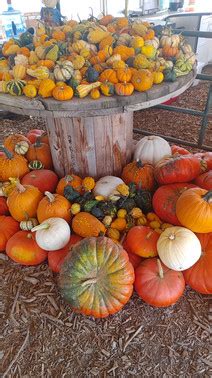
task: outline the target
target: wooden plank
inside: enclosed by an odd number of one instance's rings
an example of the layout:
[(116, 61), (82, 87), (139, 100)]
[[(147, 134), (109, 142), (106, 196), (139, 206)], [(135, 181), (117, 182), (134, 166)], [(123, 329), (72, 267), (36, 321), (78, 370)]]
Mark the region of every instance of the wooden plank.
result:
[(44, 110), (45, 108), (41, 101), (40, 102), (39, 98), (33, 99), (28, 98), (24, 96), (12, 96), (8, 94), (4, 94), (0, 93), (0, 104), (3, 104), (9, 107), (12, 106), (20, 108), (32, 109), (37, 110)]

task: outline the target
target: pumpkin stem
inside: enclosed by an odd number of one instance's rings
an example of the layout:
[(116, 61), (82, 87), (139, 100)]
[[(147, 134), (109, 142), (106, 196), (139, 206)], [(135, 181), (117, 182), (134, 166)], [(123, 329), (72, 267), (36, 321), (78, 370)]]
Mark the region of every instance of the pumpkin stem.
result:
[(28, 239), (32, 239), (32, 234), (30, 233), (28, 233), (27, 236)]
[(39, 231), (37, 230), (42, 230), (46, 229), (46, 230), (50, 227), (49, 223), (45, 222), (46, 223), (43, 223), (32, 228), (31, 231), (32, 232)]
[(202, 196), (203, 199), (210, 204), (211, 202), (212, 204), (212, 190), (209, 190), (206, 194)]
[(170, 240), (175, 240), (175, 236), (172, 232), (171, 235), (170, 233), (168, 237), (169, 239)]
[(164, 278), (164, 274), (163, 269), (161, 263), (159, 259), (157, 259), (158, 270), (159, 272), (159, 276), (162, 280)]
[(140, 168), (144, 165), (143, 164), (141, 160), (139, 159), (137, 159), (136, 162), (137, 167)]
[(47, 197), (50, 203), (53, 203), (55, 201), (55, 197), (54, 194), (51, 193), (47, 191), (46, 190), (44, 194), (47, 196)]
[(7, 149), (4, 145), (0, 145), (0, 151), (3, 151), (8, 159), (12, 159), (14, 155), (14, 154)]
[(19, 182), (17, 182), (16, 185), (16, 187), (20, 193), (24, 193), (26, 190), (26, 188)]

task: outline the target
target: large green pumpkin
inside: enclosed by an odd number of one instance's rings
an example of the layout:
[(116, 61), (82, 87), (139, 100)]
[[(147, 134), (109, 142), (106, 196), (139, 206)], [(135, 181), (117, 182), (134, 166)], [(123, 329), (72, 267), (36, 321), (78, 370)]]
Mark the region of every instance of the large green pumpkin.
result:
[(66, 258), (61, 268), (59, 279), (59, 285), (61, 293), (65, 300), (71, 304), (73, 310), (87, 315), (91, 315), (97, 318), (102, 318), (108, 316), (117, 312), (127, 303), (133, 292), (134, 270), (129, 260), (127, 252), (123, 250), (121, 246), (115, 243), (110, 239), (105, 237), (91, 238), (86, 238), (73, 247), (71, 251)]

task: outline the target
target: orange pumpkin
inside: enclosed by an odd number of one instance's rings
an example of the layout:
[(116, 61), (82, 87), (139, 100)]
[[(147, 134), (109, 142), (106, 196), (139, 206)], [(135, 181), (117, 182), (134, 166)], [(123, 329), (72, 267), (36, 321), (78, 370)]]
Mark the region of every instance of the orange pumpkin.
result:
[(43, 194), (36, 187), (29, 185), (21, 185), (19, 182), (9, 196), (7, 202), (10, 213), (14, 219), (20, 222), (26, 220), (26, 216), (29, 218), (36, 218), (37, 210), (38, 205), (42, 198), (43, 198)]
[(197, 177), (194, 182), (195, 182), (196, 185), (204, 189), (209, 190), (212, 188), (212, 170), (209, 171), (204, 173)]
[(125, 61), (129, 58), (134, 56), (135, 55), (135, 51), (134, 48), (125, 46), (123, 45), (118, 45), (120, 46), (116, 46), (113, 51), (113, 55), (118, 54), (121, 56), (121, 60)]
[(105, 70), (100, 74), (99, 81), (104, 82), (109, 82), (114, 84), (118, 83), (118, 79), (116, 73), (117, 72), (112, 69), (107, 69)]
[(153, 75), (149, 70), (143, 69), (133, 73), (131, 81), (134, 86), (135, 90), (139, 91), (139, 92), (148, 90), (152, 87), (153, 83)]
[(58, 184), (56, 189), (56, 193), (62, 195), (64, 194), (64, 188), (67, 186), (72, 186), (76, 191), (81, 192), (82, 190), (82, 180), (79, 176), (72, 174), (68, 175), (64, 176), (66, 177), (61, 178)]
[(51, 60), (45, 59), (47, 60), (39, 60), (37, 64), (39, 66), (44, 66), (48, 68), (50, 70), (52, 70), (55, 66), (55, 62)]
[(9, 210), (7, 205), (7, 201), (5, 197), (0, 197), (0, 216), (3, 215), (9, 215)]
[(37, 265), (41, 263), (47, 259), (48, 252), (40, 248), (37, 244), (35, 240), (35, 236), (31, 232), (27, 231), (19, 231), (10, 238), (7, 244), (6, 248), (6, 252), (9, 257), (14, 261), (23, 265)]
[(173, 46), (169, 46), (165, 45), (162, 50), (163, 56), (168, 57), (174, 57), (178, 54), (179, 50), (178, 48)]
[(52, 217), (57, 217), (65, 219), (69, 223), (71, 219), (71, 210), (70, 212), (71, 205), (69, 201), (66, 198), (59, 194), (53, 194), (47, 191), (46, 190), (45, 195), (45, 196), (40, 202), (37, 209), (37, 218), (39, 222), (40, 223), (41, 223), (45, 220)]
[(1, 149), (5, 152), (0, 152), (0, 168), (1, 166), (0, 173), (0, 181), (6, 181), (11, 177), (21, 178), (22, 177), (27, 173), (29, 172), (29, 169), (27, 164), (27, 160), (22, 156), (17, 154), (13, 154), (13, 153), (4, 148)]
[(66, 85), (59, 85), (61, 86), (57, 86), (53, 89), (52, 96), (57, 100), (62, 101), (66, 101), (72, 99), (72, 98), (74, 94), (73, 90), (70, 86)]
[(65, 41), (66, 37), (65, 33), (63, 31), (59, 30), (55, 30), (52, 34), (52, 38), (58, 41)]
[(105, 26), (107, 26), (111, 21), (112, 23), (113, 17), (112, 15), (111, 15), (107, 15), (103, 16), (99, 21), (99, 24)]
[(27, 57), (31, 56), (30, 55), (30, 51), (27, 47), (23, 46), (25, 47), (21, 47), (19, 51), (19, 54), (21, 54)]
[(128, 96), (132, 95), (133, 91), (134, 93), (134, 88), (133, 84), (125, 82), (126, 83), (119, 83), (115, 84), (115, 91), (117, 95), (124, 96)]
[(122, 174), (122, 178), (125, 183), (128, 184), (132, 182), (136, 184), (137, 188), (141, 188), (145, 190), (153, 190), (154, 188), (155, 181), (154, 180), (154, 170), (152, 165), (148, 164), (144, 164), (143, 165), (141, 161), (135, 161), (126, 165), (123, 170)]
[(131, 253), (133, 253), (142, 257), (154, 257), (158, 255), (157, 248), (157, 242), (160, 236), (156, 231), (151, 229), (150, 227), (144, 226), (133, 226), (129, 231), (127, 235), (126, 242), (130, 249)]
[(100, 233), (103, 234), (106, 232), (106, 229), (103, 223), (102, 223), (95, 217), (89, 213), (85, 212), (81, 212), (77, 214), (73, 217), (72, 224), (73, 232), (82, 237), (90, 237), (95, 236), (95, 237), (99, 236)]
[(40, 141), (41, 139), (42, 138), (38, 137), (35, 143), (30, 145), (29, 149), (26, 155), (27, 160), (30, 162), (36, 160), (40, 161), (43, 165), (45, 169), (52, 169), (53, 165), (52, 160), (51, 153), (49, 145)]
[(6, 149), (14, 153), (16, 144), (22, 141), (26, 141), (30, 146), (30, 142), (24, 135), (20, 134), (12, 134), (10, 135), (4, 139), (3, 143)]
[(119, 81), (124, 83), (126, 82), (130, 82), (132, 76), (132, 72), (131, 72), (130, 68), (126, 67), (127, 68), (121, 68), (117, 69), (116, 74), (117, 72), (117, 77)]
[(146, 40), (150, 40), (154, 39), (155, 35), (155, 33), (153, 29), (149, 29), (145, 35), (144, 35), (143, 39)]
[(1, 252), (5, 251), (7, 242), (12, 236), (13, 235), (20, 230), (19, 225), (19, 223), (10, 216), (7, 216), (3, 215), (1, 216), (0, 217), (0, 252)]

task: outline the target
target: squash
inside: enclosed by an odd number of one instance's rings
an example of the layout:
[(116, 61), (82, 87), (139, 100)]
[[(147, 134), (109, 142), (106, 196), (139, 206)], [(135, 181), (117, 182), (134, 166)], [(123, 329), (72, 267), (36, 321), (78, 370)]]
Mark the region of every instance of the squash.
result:
[(171, 147), (171, 151), (173, 155), (175, 154), (188, 155), (191, 153), (186, 149), (177, 145), (172, 145)]
[(41, 161), (37, 160), (32, 160), (28, 165), (29, 169), (34, 170), (39, 170), (44, 168), (44, 166)]
[(23, 89), (23, 93), (24, 93), (26, 97), (33, 98), (37, 96), (37, 88), (33, 85), (27, 84)]
[(90, 97), (95, 100), (99, 99), (101, 95), (101, 94), (98, 88), (94, 88), (96, 89), (92, 89), (90, 93)]
[[(88, 238), (81, 241), (74, 246), (61, 267), (59, 279), (59, 285), (61, 293), (65, 300), (69, 302), (73, 310), (87, 315), (91, 315), (97, 318), (103, 318), (117, 312), (127, 303), (133, 292), (134, 270), (129, 260), (127, 253), (118, 245), (108, 238), (101, 237), (99, 238)], [(95, 299), (93, 294), (95, 290)]]
[(44, 79), (48, 79), (49, 77), (49, 69), (46, 67), (43, 66), (39, 67), (35, 69), (29, 69), (28, 67), (27, 72), (27, 74), (37, 79), (44, 80)]
[(51, 43), (51, 45), (45, 48), (44, 50), (44, 54), (38, 57), (41, 59), (51, 60), (55, 62), (57, 61), (59, 54), (59, 49), (58, 45), (52, 45)]
[(37, 243), (39, 247), (47, 251), (54, 251), (62, 248), (66, 246), (70, 239), (70, 228), (68, 224), (65, 220), (61, 218), (54, 217), (46, 220), (42, 223), (39, 225), (34, 227), (31, 231), (32, 232), (36, 232), (35, 237)]
[(55, 66), (55, 62), (51, 60), (45, 59), (41, 59), (43, 60), (38, 60), (40, 61), (36, 62), (38, 67), (42, 66), (46, 67), (50, 70), (52, 70)]
[(19, 142), (15, 145), (15, 152), (20, 155), (25, 155), (27, 152), (29, 148), (29, 143), (26, 141), (23, 140)]
[(196, 235), (190, 230), (183, 227), (179, 227), (170, 227), (164, 230), (164, 231), (160, 236), (158, 240), (157, 245), (158, 254), (163, 263), (169, 268), (177, 271), (181, 271), (189, 268), (197, 262), (201, 255), (201, 245)]
[(164, 80), (164, 76), (162, 72), (156, 71), (158, 72), (154, 72), (153, 75), (153, 84), (159, 84)]
[(30, 145), (30, 146), (26, 155), (27, 160), (30, 162), (36, 160), (40, 161), (46, 169), (51, 169), (53, 166), (50, 148), (49, 145), (40, 141), (40, 137), (38, 137), (35, 143)]
[(2, 148), (2, 149), (4, 153), (3, 155), (0, 155), (0, 164), (1, 168), (0, 173), (0, 181), (6, 181), (11, 177), (15, 177), (20, 178), (24, 176), (25, 174), (29, 172), (29, 169), (27, 165), (27, 161), (24, 157), (20, 155), (14, 154), (6, 149), (7, 148)]
[(17, 144), (18, 143), (23, 141), (27, 143), (29, 146), (30, 142), (29, 139), (23, 135), (22, 134), (14, 133), (16, 134), (11, 134), (7, 137), (4, 139), (3, 143), (5, 148), (10, 151), (13, 152), (15, 152), (15, 147)]
[(33, 35), (27, 31), (25, 32), (21, 34), (20, 33), (19, 39), (23, 47), (24, 46), (31, 44), (33, 41)]
[(104, 38), (108, 37), (109, 33), (108, 31), (103, 30), (100, 28), (93, 28), (95, 29), (90, 29), (90, 30), (87, 36), (87, 39), (89, 43), (94, 44), (100, 43)]
[(116, 71), (115, 71), (112, 69), (107, 69), (105, 70), (100, 74), (99, 79), (101, 82), (109, 82), (114, 84), (118, 83), (118, 79), (117, 76)]
[(85, 76), (86, 80), (90, 83), (95, 82), (99, 79), (99, 72), (95, 70), (91, 65), (86, 71)]
[(26, 220), (20, 222), (20, 229), (24, 231), (29, 231), (34, 227), (37, 225), (38, 225), (38, 220), (35, 218), (28, 218), (28, 217), (27, 215)]
[(37, 210), (37, 218), (39, 222), (40, 223), (49, 218), (55, 217), (62, 218), (69, 222), (71, 221), (71, 214), (70, 210), (71, 206), (70, 202), (65, 198), (59, 194), (53, 194), (47, 191), (45, 191), (45, 196), (39, 203)]
[(126, 241), (130, 248), (131, 252), (142, 257), (152, 257), (157, 256), (158, 252), (157, 251), (157, 242), (159, 238), (159, 234), (154, 230), (147, 226), (133, 226), (129, 231), (127, 235)]
[(55, 87), (56, 86), (54, 81), (51, 79), (43, 79), (40, 84), (38, 93), (41, 97), (46, 98), (51, 97), (52, 95), (52, 93)]
[(160, 185), (167, 184), (183, 182), (188, 182), (196, 178), (201, 172), (201, 167), (202, 169), (201, 163), (198, 158), (193, 155), (174, 155), (169, 157), (165, 157), (158, 162), (155, 167), (154, 172), (156, 180)]
[(77, 55), (73, 57), (71, 61), (73, 66), (74, 70), (80, 70), (85, 64), (85, 59), (84, 57), (80, 55)]
[(135, 55), (135, 51), (134, 48), (121, 45), (120, 46), (116, 46), (113, 51), (113, 55), (117, 54), (121, 56), (121, 60), (125, 61), (129, 58), (134, 56)]
[(181, 224), (178, 219), (176, 213), (176, 204), (178, 199), (183, 192), (188, 189), (194, 187), (194, 185), (189, 183), (176, 183), (174, 184), (169, 184), (161, 186), (156, 190), (153, 196), (152, 203), (154, 211), (159, 217), (159, 218), (165, 222), (172, 224), (172, 225), (181, 226)]
[(103, 95), (104, 95), (108, 97), (112, 96), (112, 94), (113, 96), (115, 92), (115, 88), (114, 84), (111, 83), (106, 81), (107, 82), (102, 83), (100, 87), (100, 89)]
[(10, 216), (1, 215), (0, 218), (0, 252), (4, 252), (5, 251), (8, 240), (17, 232), (20, 230), (19, 225), (19, 223)]
[(212, 279), (211, 281), (212, 273), (212, 232), (207, 234), (197, 234), (198, 239), (200, 240), (201, 246), (201, 256), (199, 260), (191, 267), (183, 272), (186, 283), (193, 289), (202, 294), (212, 294)]
[(143, 37), (139, 36), (133, 36), (135, 37), (131, 38), (130, 44), (132, 48), (133, 47), (135, 49), (142, 48), (140, 47), (144, 46), (144, 41)]
[(26, 231), (19, 231), (10, 238), (7, 244), (6, 248), (6, 252), (9, 257), (14, 261), (23, 265), (29, 266), (32, 265), (37, 265), (41, 263), (46, 260), (47, 256), (47, 252), (39, 247), (36, 242), (33, 236), (30, 232)]
[(80, 193), (81, 193), (82, 187), (82, 179), (78, 176), (73, 174), (69, 174), (62, 178), (60, 180), (56, 188), (56, 193), (62, 195), (64, 195), (64, 190), (66, 186), (70, 186), (76, 191)]
[(8, 197), (11, 192), (16, 188), (16, 184), (20, 181), (18, 180), (20, 179), (11, 177), (7, 180), (9, 181), (0, 182), (0, 196), (7, 197)]
[(26, 74), (26, 67), (20, 64), (14, 66), (12, 71), (14, 78), (14, 79), (19, 80), (21, 80), (25, 78)]
[(117, 95), (122, 96), (128, 96), (132, 95), (132, 94), (134, 91), (134, 86), (130, 83), (128, 82), (122, 83), (123, 82), (115, 84), (115, 91)]
[(149, 70), (143, 69), (133, 73), (132, 77), (131, 82), (134, 86), (135, 90), (140, 91), (144, 91), (148, 90), (152, 87), (153, 83), (153, 75)]
[(130, 82), (132, 75), (132, 73), (130, 69), (128, 68), (118, 68), (116, 72), (118, 81), (120, 82), (127, 83), (125, 82)]
[(23, 185), (32, 185), (40, 190), (40, 192), (44, 193), (46, 191), (52, 192), (54, 193), (56, 189), (58, 182), (58, 177), (55, 172), (45, 169), (41, 169), (39, 170), (35, 170), (28, 173), (23, 177), (22, 176), (21, 183)]
[(14, 219), (20, 222), (26, 219), (26, 213), (29, 218), (35, 218), (37, 213), (37, 207), (43, 196), (43, 195), (37, 188), (30, 185), (23, 185), (17, 182), (16, 187), (13, 191), (12, 191), (8, 197), (8, 198), (7, 202), (10, 213)]
[(26, 84), (26, 82), (22, 80), (18, 80), (14, 79), (7, 82), (7, 90), (11, 95), (16, 96), (21, 96), (23, 92), (23, 89)]
[(162, 50), (162, 53), (164, 57), (169, 58), (174, 57), (178, 54), (179, 50), (178, 47), (170, 46), (164, 46)]
[(131, 163), (127, 164), (124, 168), (122, 172), (122, 180), (127, 184), (134, 182), (136, 185), (138, 189), (141, 188), (145, 190), (153, 190), (155, 184), (154, 179), (154, 170), (152, 165), (148, 164), (144, 164), (143, 165), (141, 161), (134, 161)]
[(93, 89), (100, 87), (101, 83), (102, 82), (93, 82), (95, 83), (87, 84), (82, 84), (77, 86), (76, 89), (76, 94), (79, 98), (83, 98), (87, 96), (91, 91)]
[(38, 63), (39, 59), (35, 51), (30, 51), (30, 55), (28, 59), (28, 61), (30, 65), (33, 65)]
[(197, 186), (202, 188), (208, 190), (212, 189), (212, 170), (209, 171), (204, 173), (197, 177), (194, 182)]
[(106, 229), (105, 227), (96, 217), (89, 213), (85, 212), (81, 212), (77, 214), (73, 217), (72, 224), (72, 228), (74, 232), (75, 233), (80, 236), (83, 237), (99, 236), (100, 233), (105, 233)]
[(53, 90), (52, 95), (56, 100), (60, 101), (64, 101), (71, 100), (74, 94), (73, 90), (70, 86), (66, 85), (59, 85), (61, 86), (56, 86)]
[(138, 294), (142, 299), (145, 302), (152, 306), (159, 307), (167, 307), (173, 305), (183, 294), (185, 287), (185, 281), (182, 272), (177, 272), (168, 268), (163, 264), (162, 264), (158, 258), (148, 259), (149, 260), (142, 261), (135, 271), (135, 289)]
[(160, 137), (156, 136), (152, 135), (154, 136), (146, 136), (141, 139), (137, 143), (135, 147), (134, 154), (134, 160), (140, 160), (144, 163), (148, 163), (154, 165), (160, 160), (164, 157), (167, 156), (171, 155), (171, 148), (168, 142), (164, 139)]
[(212, 232), (212, 190), (207, 191), (207, 190), (200, 188), (190, 188), (182, 193), (177, 202), (176, 207), (176, 213), (178, 218), (182, 225), (188, 228), (194, 232), (203, 233), (207, 233)]
[(95, 188), (94, 186), (93, 192), (95, 196), (102, 196), (106, 199), (110, 197), (116, 190), (117, 186), (120, 184), (124, 184), (123, 180), (121, 178), (113, 176), (107, 176), (100, 178), (96, 183)]

